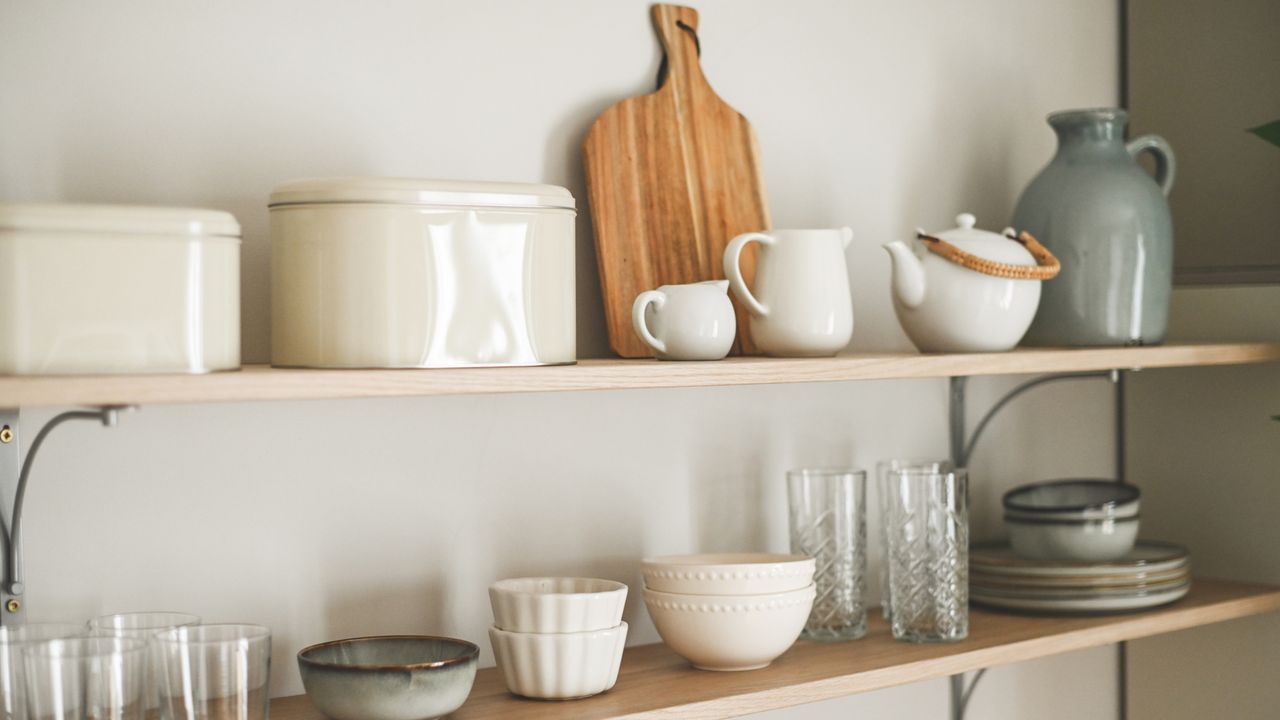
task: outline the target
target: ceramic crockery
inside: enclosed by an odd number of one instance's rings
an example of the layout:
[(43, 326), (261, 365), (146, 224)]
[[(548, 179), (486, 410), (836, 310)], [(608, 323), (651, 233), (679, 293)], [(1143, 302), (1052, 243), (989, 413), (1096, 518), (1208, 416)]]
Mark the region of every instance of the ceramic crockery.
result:
[(489, 587), (489, 591), (494, 617), (494, 626), (501, 630), (520, 633), (573, 633), (606, 630), (620, 626), (628, 588), (624, 583), (604, 579), (565, 577), (530, 577), (500, 580)]
[(612, 688), (616, 682), (628, 631), (628, 623), (622, 622), (613, 628), (584, 632), (556, 633), (532, 633), (510, 632), (491, 626), (489, 633), (495, 656), (509, 690), (516, 695), (541, 699), (576, 699), (598, 694)]
[(1105, 479), (1068, 479), (1023, 485), (1004, 493), (1002, 502), (1006, 516), (1024, 519), (1069, 519), (1078, 520), (1134, 517), (1139, 513), (1141, 492), (1136, 486)]
[(1128, 595), (1111, 595), (1105, 594), (1086, 598), (1065, 596), (1052, 598), (1033, 598), (1013, 597), (1000, 594), (987, 594), (976, 589), (971, 593), (971, 600), (975, 603), (995, 608), (1031, 612), (1078, 614), (1101, 614), (1130, 611), (1155, 607), (1173, 602), (1185, 596), (1190, 588), (1190, 582), (1172, 588), (1149, 591), (1141, 591)]
[(1015, 553), (1024, 558), (1039, 560), (1107, 561), (1122, 558), (1132, 550), (1138, 534), (1139, 517), (1075, 520), (1052, 518), (1019, 518), (1005, 515), (1004, 521), (1009, 530), (1011, 545)]
[(918, 231), (915, 240), (895, 240), (884, 245), (892, 260), (891, 288), (894, 308), (901, 326), (916, 347), (923, 352), (987, 352), (1011, 350), (1028, 330), (1039, 304), (1042, 280), (1015, 276), (1040, 272), (1037, 258), (1010, 229), (1001, 234), (975, 228), (976, 216), (966, 213), (956, 216), (957, 228), (933, 234)]
[(1189, 562), (1189, 553), (1186, 547), (1177, 544), (1146, 540), (1136, 542), (1134, 549), (1123, 557), (1112, 561), (1100, 562), (1060, 560), (1048, 561), (1027, 559), (1017, 556), (1008, 544), (987, 544), (974, 546), (971, 550), (970, 563), (975, 574), (989, 574), (1013, 577), (1047, 577), (1127, 576), (1136, 573), (1159, 573), (1187, 566)]
[(815, 586), (810, 584), (800, 589), (777, 593), (754, 595), (691, 595), (661, 592), (646, 588), (642, 593), (647, 610), (665, 644), (700, 669), (722, 671), (752, 670), (765, 667), (792, 646), (804, 627), (815, 598)]
[[(1175, 177), (1174, 156), (1169, 146), (1160, 136), (1148, 135), (1125, 142), (1128, 113), (1118, 108), (1060, 111), (1047, 117), (1059, 141), (1055, 157), (1026, 188), (1016, 206), (1013, 223), (1032, 234), (1063, 261), (1062, 278), (1045, 287), (1043, 300), (1024, 341), (1029, 345), (1058, 346), (1158, 344), (1165, 338), (1173, 272), (1173, 227), (1167, 199)], [(1143, 151), (1153, 153), (1157, 166), (1154, 180), (1135, 160)]]
[(1124, 585), (1065, 587), (1051, 587), (1029, 586), (971, 581), (971, 592), (989, 595), (999, 595), (1003, 597), (1027, 599), (1085, 599), (1109, 596), (1113, 597), (1128, 596), (1177, 588), (1190, 582), (1189, 573), (1184, 572), (1164, 580), (1148, 582), (1132, 582)]
[(1104, 589), (1118, 587), (1131, 587), (1178, 580), (1190, 580), (1190, 566), (1184, 566), (1161, 572), (1135, 572), (1125, 575), (1052, 576), (1014, 575), (1003, 575), (995, 573), (971, 573), (970, 578), (971, 585), (995, 588), (1014, 588), (1022, 590), (1075, 589)]
[[(751, 339), (763, 354), (775, 356), (814, 357), (832, 356), (848, 344), (853, 331), (853, 311), (844, 252), (852, 238), (852, 229), (770, 230), (739, 235), (730, 242), (724, 253), (724, 270), (734, 294), (750, 312)], [(761, 245), (753, 287), (748, 288), (741, 271), (739, 260), (744, 247), (753, 242)]]
[(665, 360), (720, 360), (728, 354), (736, 335), (736, 320), (732, 304), (728, 297), (729, 282), (724, 279), (698, 283), (662, 286), (655, 290), (645, 291), (636, 297), (633, 307), (632, 318), (635, 331), (647, 346), (653, 350), (656, 357)]
[(662, 592), (691, 595), (758, 595), (799, 590), (813, 584), (816, 563), (813, 557), (795, 554), (751, 553), (712, 553), (645, 558), (642, 562), (642, 572), (645, 588)]
[(309, 698), (326, 716), (335, 720), (425, 720), (450, 714), (464, 703), (473, 686), (480, 649), (473, 643), (451, 638), (424, 636), (378, 636), (334, 641), (311, 646), (299, 652), (297, 658), (303, 684)]

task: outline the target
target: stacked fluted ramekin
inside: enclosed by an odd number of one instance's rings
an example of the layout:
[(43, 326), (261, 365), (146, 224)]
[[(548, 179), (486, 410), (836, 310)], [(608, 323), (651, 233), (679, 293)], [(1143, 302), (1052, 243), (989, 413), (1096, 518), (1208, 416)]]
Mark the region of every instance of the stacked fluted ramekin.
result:
[(627, 592), (626, 584), (609, 580), (585, 578), (541, 577), (501, 580), (489, 588), (495, 623), (489, 632), (493, 649), (509, 690), (516, 695), (544, 699), (570, 699), (591, 696), (612, 688), (616, 681), (629, 625), (621, 620)]

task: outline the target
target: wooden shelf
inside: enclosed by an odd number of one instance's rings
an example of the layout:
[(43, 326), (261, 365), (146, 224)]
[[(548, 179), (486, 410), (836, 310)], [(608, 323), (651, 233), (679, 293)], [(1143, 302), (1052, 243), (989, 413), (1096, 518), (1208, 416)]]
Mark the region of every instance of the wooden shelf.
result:
[(309, 370), (246, 366), (242, 371), (199, 375), (74, 376), (0, 377), (0, 407), (151, 404), (540, 392), (697, 387), (1032, 373), (1280, 362), (1280, 343), (1173, 345), (1134, 348), (1022, 349), (1006, 353), (972, 354), (853, 354), (821, 359), (734, 358), (718, 362), (662, 362), (650, 360), (585, 360), (573, 366), (407, 370)]
[[(540, 720), (658, 717), (689, 719), (733, 717), (838, 697), (1185, 629), (1280, 610), (1280, 588), (1253, 584), (1197, 579), (1187, 597), (1168, 607), (1142, 613), (1096, 617), (1041, 617), (972, 610), (970, 638), (958, 644), (918, 645), (895, 642), (877, 615), (866, 638), (848, 643), (799, 643), (765, 670), (736, 673), (698, 672), (661, 644), (627, 649), (616, 687), (601, 696), (570, 702), (547, 702), (520, 699), (509, 694), (497, 669), (481, 669), (468, 702), (450, 718), (461, 720), (498, 718)], [(324, 718), (303, 695), (272, 701), (272, 720), (320, 720)]]

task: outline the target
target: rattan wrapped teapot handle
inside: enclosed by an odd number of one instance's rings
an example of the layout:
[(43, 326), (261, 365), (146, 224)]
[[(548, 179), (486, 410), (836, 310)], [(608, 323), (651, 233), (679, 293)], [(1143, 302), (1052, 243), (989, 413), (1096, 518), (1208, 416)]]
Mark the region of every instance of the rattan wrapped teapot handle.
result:
[(918, 232), (917, 237), (922, 240), (930, 251), (952, 262), (975, 271), (992, 276), (1010, 279), (1041, 280), (1051, 279), (1058, 275), (1061, 269), (1060, 261), (1030, 234), (1024, 231), (1015, 236), (1010, 230), (1004, 236), (1023, 245), (1032, 255), (1037, 262), (1036, 266), (1017, 265), (992, 261), (968, 253), (940, 238)]

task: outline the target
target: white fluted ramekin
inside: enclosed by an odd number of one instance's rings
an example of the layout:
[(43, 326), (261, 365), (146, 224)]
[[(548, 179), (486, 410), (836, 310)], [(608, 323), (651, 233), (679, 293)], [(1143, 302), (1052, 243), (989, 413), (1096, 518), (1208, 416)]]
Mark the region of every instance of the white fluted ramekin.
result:
[(644, 590), (644, 602), (658, 632), (666, 645), (700, 669), (723, 671), (751, 670), (765, 667), (791, 647), (804, 627), (815, 597), (815, 586), (811, 584), (799, 590), (763, 595), (736, 596), (686, 595)]
[(489, 587), (495, 627), (510, 632), (533, 633), (571, 633), (613, 629), (620, 625), (628, 588), (624, 583), (601, 579), (560, 577), (502, 579)]
[(764, 553), (730, 553), (683, 555), (648, 558), (641, 563), (645, 588), (661, 592), (702, 595), (750, 595), (785, 592), (803, 589), (812, 583), (815, 570), (815, 560), (808, 556)]
[(537, 699), (573, 699), (592, 696), (610, 689), (616, 682), (629, 626), (623, 621), (617, 627), (593, 632), (544, 634), (508, 632), (492, 626), (489, 631), (492, 647), (508, 688), (514, 694)]

